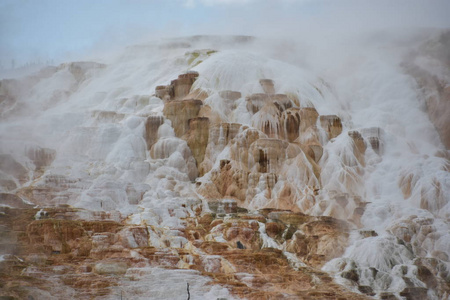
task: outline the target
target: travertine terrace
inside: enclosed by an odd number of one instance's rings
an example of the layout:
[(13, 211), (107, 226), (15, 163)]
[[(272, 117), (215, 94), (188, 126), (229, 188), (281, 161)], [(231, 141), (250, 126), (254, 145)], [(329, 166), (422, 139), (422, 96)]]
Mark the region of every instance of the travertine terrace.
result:
[[(274, 59), (251, 37), (195, 37), (127, 48), (120, 57), (106, 63), (74, 62), (46, 68), (28, 77), (0, 80), (0, 299), (187, 299), (189, 290), (192, 299), (447, 299), (450, 290), (449, 175), (448, 132), (442, 110), (448, 105), (448, 81), (431, 75), (426, 60), (404, 58), (400, 69), (385, 63), (355, 65), (355, 72), (330, 82), (298, 66)], [(431, 51), (437, 61), (442, 57), (428, 49), (429, 41), (415, 55), (420, 57)], [(197, 48), (210, 42), (216, 48)], [(417, 102), (426, 102), (427, 112)]]

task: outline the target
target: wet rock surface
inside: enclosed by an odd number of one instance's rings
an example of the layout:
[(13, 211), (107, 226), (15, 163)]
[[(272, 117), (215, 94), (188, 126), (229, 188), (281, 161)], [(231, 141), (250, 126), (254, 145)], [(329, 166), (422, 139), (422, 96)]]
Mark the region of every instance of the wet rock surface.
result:
[[(336, 79), (336, 84), (304, 74), (302, 68), (288, 68), (279, 61), (244, 52), (189, 49), (191, 44), (208, 39), (194, 36), (188, 43), (172, 41), (161, 47), (131, 47), (130, 53), (111, 65), (82, 62), (53, 67), (26, 78), (0, 81), (0, 286), (0, 296), (16, 299), (185, 299), (187, 283), (191, 288), (191, 295), (205, 299), (387, 299), (416, 298), (445, 299), (449, 294), (448, 212), (449, 194), (447, 181), (450, 158), (419, 104), (422, 99), (407, 75), (382, 64), (355, 64), (355, 74)], [(442, 81), (419, 74), (419, 86), (438, 91), (436, 95), (425, 95), (430, 116), (445, 143), (445, 124), (442, 120), (446, 91)], [(253, 40), (242, 37), (231, 40), (246, 43)], [(135, 56), (146, 62), (138, 69)]]
[[(88, 221), (78, 218), (82, 211), (68, 208), (58, 208), (46, 209), (43, 219), (36, 209), (5, 208), (0, 219), (2, 228), (11, 228), (9, 232), (2, 230), (1, 243), (4, 250), (6, 241), (15, 246), (2, 255), (0, 275), (3, 283), (0, 289), (2, 296), (14, 299), (22, 299), (30, 296), (39, 299), (45, 297), (47, 291), (53, 296), (56, 289), (61, 295), (70, 296), (77, 295), (76, 299), (89, 299), (115, 294), (119, 291), (130, 293), (134, 290), (130, 285), (135, 279), (146, 283), (144, 274), (153, 269), (164, 268), (196, 271), (200, 275), (211, 278), (211, 284), (227, 288), (234, 297), (252, 299), (280, 297), (288, 299), (334, 299), (338, 297), (349, 299), (365, 299), (365, 297), (348, 291), (333, 282), (332, 278), (314, 267), (341, 253), (335, 252), (329, 257), (320, 254), (323, 250), (316, 240), (329, 235), (346, 237), (345, 224), (337, 225), (335, 220), (282, 211), (265, 210), (258, 214), (239, 213), (236, 206), (231, 205), (221, 214), (199, 212), (197, 216), (185, 218), (186, 226), (179, 234), (187, 240), (184, 247), (159, 248), (152, 244), (152, 227), (130, 225), (123, 221), (112, 221), (107, 214), (100, 214), (93, 220)], [(302, 229), (306, 232), (304, 252), (300, 250), (301, 246), (290, 246), (281, 251), (280, 245), (285, 242), (299, 244), (296, 231)]]

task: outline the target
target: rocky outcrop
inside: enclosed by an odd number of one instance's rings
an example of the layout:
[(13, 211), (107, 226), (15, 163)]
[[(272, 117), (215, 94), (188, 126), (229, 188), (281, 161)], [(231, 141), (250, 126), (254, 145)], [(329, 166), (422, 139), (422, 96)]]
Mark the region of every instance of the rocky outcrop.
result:
[(348, 134), (352, 140), (353, 142), (353, 152), (355, 156), (362, 165), (364, 165), (364, 156), (366, 149), (366, 145), (363, 137), (359, 131), (353, 130), (354, 131), (349, 131)]
[(176, 135), (177, 137), (181, 137), (188, 131), (189, 127), (189, 120), (197, 117), (199, 113), (200, 109), (203, 104), (204, 103), (200, 100), (191, 99), (193, 100), (176, 100), (165, 103), (163, 112), (165, 117), (171, 121)]
[(301, 134), (306, 132), (308, 128), (315, 126), (319, 115), (316, 109), (312, 107), (306, 107), (301, 109), (300, 110), (300, 120), (301, 118), (300, 126), (300, 130)]
[(173, 88), (173, 93), (174, 99), (181, 99), (188, 95), (195, 80), (198, 75), (198, 73), (194, 72), (189, 72), (191, 73), (182, 74), (178, 76), (178, 79), (174, 80), (170, 83)]
[[(197, 186), (203, 195), (209, 197), (235, 197), (241, 201), (250, 201), (261, 187), (266, 187), (265, 196), (270, 198), (275, 196), (272, 191), (279, 179), (277, 174), (287, 158), (293, 158), (298, 155), (306, 154), (308, 163), (314, 165), (310, 174), (316, 178), (320, 176), (320, 169), (317, 164), (323, 155), (323, 150), (316, 125), (319, 116), (314, 107), (294, 108), (292, 100), (286, 94), (275, 94), (273, 80), (262, 80), (261, 84), (265, 93), (247, 95), (245, 101), (248, 112), (252, 115), (251, 123), (258, 131), (251, 131), (236, 124), (230, 127), (229, 123), (222, 123), (219, 114), (207, 105), (202, 105), (200, 100), (169, 101), (165, 103), (164, 113), (166, 117), (171, 120), (176, 136), (186, 140), (196, 160), (200, 176), (211, 171), (211, 182), (198, 182)], [(222, 91), (216, 101), (224, 101), (225, 107), (231, 111), (235, 108), (235, 101), (241, 98), (241, 93), (230, 91)], [(329, 123), (327, 128), (332, 136), (337, 136), (342, 128), (338, 117), (328, 117)], [(229, 158), (224, 160), (212, 170), (217, 157), (228, 145), (230, 149)], [(286, 186), (277, 197), (284, 197), (288, 194), (293, 195)], [(241, 127), (242, 136), (237, 137), (237, 130)], [(292, 204), (287, 206), (292, 209)], [(290, 203), (295, 202), (293, 198)], [(201, 107), (198, 112), (197, 107)]]
[(161, 100), (168, 101), (174, 97), (174, 95), (173, 86), (169, 85), (160, 85), (162, 86), (157, 86), (155, 89), (155, 96), (161, 99)]
[[(340, 257), (344, 252), (346, 248), (346, 243), (348, 235), (345, 223), (340, 223), (333, 220), (319, 220), (312, 223), (302, 225), (293, 235), (291, 240), (287, 244), (287, 251), (295, 253), (297, 256), (301, 257), (311, 265), (316, 267), (321, 266), (326, 262), (336, 257)], [(320, 236), (316, 233), (320, 231)]]
[(293, 115), (292, 111), (284, 112), (292, 107), (292, 102), (285, 94), (253, 94), (246, 97), (246, 108), (252, 115), (252, 125), (262, 131), (270, 137), (273, 138), (286, 138), (295, 136), (299, 129), (295, 126), (296, 120), (299, 124), (298, 116)]
[(166, 102), (172, 100), (181, 100), (190, 94), (193, 85), (195, 81), (199, 74), (195, 71), (191, 71), (186, 73), (179, 75), (177, 79), (171, 81), (170, 85), (160, 85), (155, 88), (155, 96), (165, 101)]
[(293, 142), (299, 137), (300, 124), (301, 120), (300, 115), (300, 110), (297, 108), (290, 108), (285, 111), (282, 115), (282, 119), (281, 121), (283, 125), (282, 130), (282, 132), (287, 140), (288, 141), (292, 143)]
[(220, 123), (218, 124), (209, 124), (209, 132), (208, 143), (205, 152), (205, 156), (203, 161), (200, 166), (199, 170), (200, 174), (205, 174), (210, 171), (213, 165), (217, 158), (218, 154), (220, 154), (229, 143), (239, 132), (241, 128), (241, 124), (235, 123)]
[(46, 148), (36, 147), (32, 147), (27, 150), (27, 155), (30, 160), (32, 160), (35, 166), (37, 171), (41, 171), (46, 167), (50, 166), (51, 164), (54, 160), (56, 156), (56, 151), (52, 149)]
[[(262, 79), (261, 83), (266, 93), (247, 95), (245, 99), (246, 109), (251, 116), (251, 123), (255, 129), (242, 126), (241, 133), (228, 137), (226, 126), (220, 129), (222, 138), (217, 138), (217, 127), (212, 127), (210, 134), (211, 139), (207, 148), (204, 162), (201, 167), (206, 171), (210, 171), (207, 182), (200, 180), (197, 184), (198, 191), (204, 196), (210, 198), (216, 198), (231, 197), (237, 199), (240, 205), (258, 206), (254, 200), (255, 196), (262, 197), (261, 203), (270, 207), (292, 209), (296, 210), (295, 199), (301, 193), (296, 186), (284, 180), (293, 172), (298, 172), (283, 167), (288, 160), (294, 160), (297, 156), (301, 157), (293, 163), (301, 169), (305, 169), (303, 179), (307, 182), (319, 185), (317, 180), (320, 176), (320, 169), (317, 164), (323, 155), (323, 150), (316, 125), (319, 115), (313, 107), (301, 108), (292, 107), (293, 101), (285, 94), (274, 94), (273, 81)], [(213, 163), (219, 153), (224, 150), (227, 145), (229, 149), (228, 159), (222, 159), (219, 165)], [(313, 190), (318, 187), (310, 186), (309, 190)], [(235, 94), (236, 99), (240, 94)]]
[(269, 79), (260, 79), (259, 82), (264, 92), (264, 93), (269, 94), (273, 94), (275, 93), (274, 84), (273, 80)]
[(255, 166), (251, 169), (259, 173), (278, 173), (282, 166), (285, 160), (286, 156), (286, 150), (288, 146), (288, 143), (284, 141), (276, 139), (267, 139), (261, 138), (251, 144), (249, 151), (250, 158), (251, 160), (249, 164)]
[[(280, 140), (272, 139), (260, 139), (266, 136), (255, 129), (246, 129), (230, 141), (230, 154), (231, 160), (221, 160), (219, 168), (211, 170), (211, 181), (203, 184), (199, 187), (200, 191), (205, 194), (214, 198), (228, 196), (235, 197), (240, 200), (244, 201), (251, 196), (251, 190), (256, 187), (262, 178), (267, 181), (267, 186), (272, 188), (276, 180), (276, 176), (271, 172), (279, 168), (284, 157), (288, 143)], [(271, 149), (265, 149), (266, 146)]]
[(156, 143), (159, 137), (158, 134), (158, 130), (161, 125), (164, 124), (164, 117), (162, 116), (148, 116), (145, 125), (145, 138), (147, 145), (148, 150), (150, 150), (152, 146)]
[(337, 137), (342, 131), (342, 125), (341, 121), (339, 117), (335, 115), (323, 115), (321, 116), (320, 117), (320, 122), (321, 126), (326, 132), (329, 139), (331, 139)]
[[(43, 293), (47, 287), (58, 286), (61, 295), (77, 294), (84, 297), (96, 297), (113, 294), (122, 277), (132, 274), (139, 284), (147, 284), (146, 278), (139, 275), (156, 266), (172, 270), (189, 269), (212, 279), (211, 284), (226, 286), (235, 297), (253, 299), (264, 297), (306, 297), (310, 299), (321, 299), (325, 297), (344, 297), (348, 299), (365, 299), (360, 295), (352, 293), (335, 284), (328, 275), (311, 267), (321, 265), (325, 261), (339, 254), (348, 236), (346, 224), (330, 218), (313, 217), (302, 214), (285, 211), (262, 210), (257, 214), (249, 214), (236, 206), (236, 202), (226, 200), (223, 213), (208, 213), (200, 211), (185, 219), (186, 227), (177, 234), (188, 242), (182, 247), (167, 245), (167, 249), (155, 246), (160, 234), (152, 226), (130, 225), (120, 220), (112, 221), (105, 212), (90, 220), (78, 219), (84, 212), (66, 208), (47, 209), (43, 215), (35, 209), (7, 209), (7, 214), (0, 218), (0, 225), (12, 230), (0, 236), (0, 244), (10, 243), (11, 246), (0, 262), (0, 277), (4, 283), (0, 288), (2, 296), (18, 297), (22, 298)], [(288, 245), (286, 251), (279, 249), (284, 242)], [(127, 290), (127, 283), (122, 283), (122, 288)]]
[(371, 128), (363, 128), (361, 131), (362, 136), (363, 136), (376, 154), (382, 155), (383, 151), (384, 143), (384, 133), (383, 129), (382, 129), (378, 127), (373, 127)]
[(266, 94), (260, 93), (257, 94), (253, 94), (245, 97), (246, 102), (246, 106), (247, 110), (253, 114), (255, 114), (264, 106), (270, 101), (270, 96)]
[[(189, 146), (195, 159), (197, 163), (197, 167), (199, 168), (205, 157), (206, 148), (208, 144), (209, 140), (209, 118), (199, 117), (197, 118), (193, 118), (188, 121), (189, 127), (188, 131), (186, 133), (182, 138), (187, 141), (188, 146)], [(200, 173), (200, 177), (204, 174)]]
[(274, 94), (272, 97), (273, 102), (281, 112), (292, 107), (293, 105), (293, 104), (290, 98), (285, 94)]

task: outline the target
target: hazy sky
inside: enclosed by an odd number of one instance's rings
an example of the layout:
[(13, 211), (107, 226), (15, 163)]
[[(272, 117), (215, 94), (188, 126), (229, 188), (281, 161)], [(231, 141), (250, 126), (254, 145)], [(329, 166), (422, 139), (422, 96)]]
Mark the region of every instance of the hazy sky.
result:
[(398, 27), (450, 27), (450, 0), (442, 0), (279, 0), (159, 0), (0, 0), (0, 62), (4, 65), (8, 65), (12, 59), (16, 59), (16, 65), (33, 60), (62, 59), (97, 48), (105, 49), (137, 42), (151, 38), (181, 36), (199, 34), (244, 34), (261, 36), (268, 35), (301, 35), (307, 32), (338, 31), (342, 32), (369, 29), (382, 29)]

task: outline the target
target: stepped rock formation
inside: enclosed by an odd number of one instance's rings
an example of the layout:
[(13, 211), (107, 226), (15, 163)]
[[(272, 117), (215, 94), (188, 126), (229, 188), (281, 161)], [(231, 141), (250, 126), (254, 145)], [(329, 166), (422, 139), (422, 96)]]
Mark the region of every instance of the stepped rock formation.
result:
[[(354, 70), (331, 82), (305, 75), (306, 70), (256, 53), (230, 50), (236, 43), (253, 51), (258, 40), (245, 37), (197, 37), (165, 41), (158, 45), (126, 48), (127, 54), (106, 64), (79, 62), (48, 68), (28, 77), (0, 82), (0, 299), (186, 299), (188, 286), (192, 299), (413, 299), (446, 299), (450, 296), (449, 209), (450, 205), (448, 180), (450, 155), (442, 145), (434, 126), (440, 131), (440, 139), (445, 143), (445, 125), (436, 109), (428, 108), (433, 125), (418, 103), (422, 94), (411, 85), (410, 72), (420, 83), (423, 73), (405, 66), (404, 74), (395, 67), (355, 63)], [(137, 65), (146, 66), (132, 74), (118, 75), (117, 70), (128, 70)], [(225, 50), (195, 49), (211, 42)], [(441, 104), (445, 89), (438, 88)]]
[(209, 119), (204, 117), (195, 118), (189, 119), (189, 129), (183, 137), (183, 139), (187, 141), (187, 143), (191, 150), (195, 159), (197, 163), (198, 168), (203, 161), (205, 156), (206, 148), (208, 144), (209, 138)]
[(200, 109), (203, 104), (201, 100), (193, 100), (181, 100), (183, 101), (176, 100), (167, 102), (164, 106), (164, 116), (172, 122), (172, 127), (174, 128), (176, 137), (182, 137), (189, 129), (189, 120), (193, 118), (198, 116)]
[(153, 145), (158, 141), (158, 130), (161, 125), (164, 124), (164, 118), (161, 116), (149, 116), (146, 121), (145, 126), (145, 138), (147, 145), (148, 150), (150, 150)]
[[(264, 210), (261, 214), (234, 213), (231, 219), (216, 218), (216, 214), (197, 212), (195, 217), (186, 218), (186, 226), (179, 235), (186, 240), (185, 248), (171, 247), (172, 251), (166, 252), (151, 242), (157, 234), (148, 227), (123, 224), (123, 220), (114, 220), (114, 216), (103, 213), (93, 215), (91, 221), (83, 220), (84, 211), (65, 208), (55, 208), (40, 212), (35, 209), (2, 209), (8, 216), (2, 218), (1, 225), (11, 229), (2, 235), (2, 249), (8, 250), (4, 242), (9, 242), (9, 252), (0, 263), (2, 267), (1, 277), (3, 282), (2, 291), (17, 298), (54, 296), (45, 289), (59, 289), (59, 295), (76, 295), (81, 298), (99, 297), (107, 295), (117, 287), (129, 298), (133, 290), (132, 283), (152, 267), (161, 266), (183, 270), (192, 270), (194, 274), (213, 277), (213, 284), (228, 287), (234, 296), (250, 299), (261, 297), (278, 297), (318, 299), (332, 298), (338, 295), (350, 299), (365, 299), (363, 295), (354, 294), (335, 284), (329, 276), (294, 259), (295, 254), (316, 266), (329, 259), (340, 255), (349, 236), (346, 225), (329, 218), (317, 218), (289, 212)], [(280, 244), (285, 240), (289, 243), (287, 255), (272, 246)], [(244, 250), (238, 249), (236, 240), (244, 245)], [(20, 278), (20, 273), (27, 274), (27, 278)], [(34, 221), (37, 212), (40, 217)], [(217, 237), (222, 237), (222, 241), (217, 241)]]
[(337, 137), (342, 131), (342, 125), (341, 121), (339, 117), (335, 115), (323, 115), (325, 116), (320, 116), (320, 123), (322, 127), (327, 133), (328, 138), (331, 139)]

